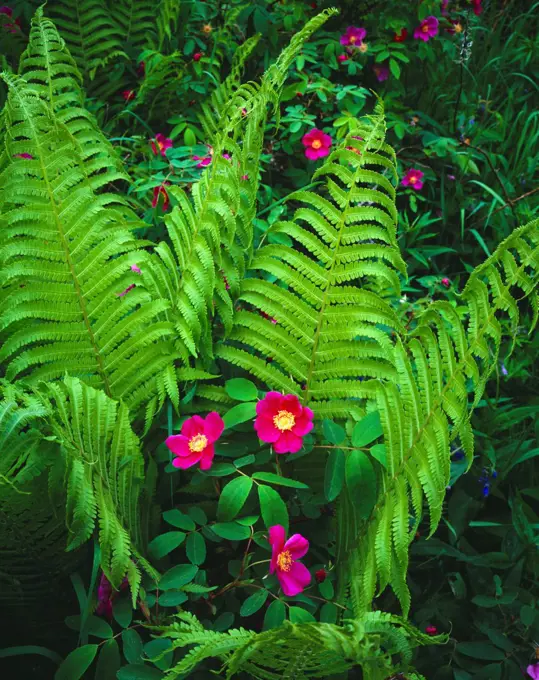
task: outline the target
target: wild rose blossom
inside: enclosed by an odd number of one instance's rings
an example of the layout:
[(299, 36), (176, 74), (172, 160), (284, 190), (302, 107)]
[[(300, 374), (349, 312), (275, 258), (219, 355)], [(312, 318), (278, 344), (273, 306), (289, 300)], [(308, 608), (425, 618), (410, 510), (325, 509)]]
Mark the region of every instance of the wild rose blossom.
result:
[(343, 63), (349, 60), (349, 58), (347, 54), (341, 54), (337, 56), (337, 61), (341, 63)]
[(165, 186), (170, 185), (170, 182), (165, 181), (160, 185), (154, 187), (153, 191), (152, 208), (156, 208), (159, 202), (159, 197), (163, 195), (163, 211), (167, 211), (170, 205), (170, 200), (167, 192)]
[(287, 541), (285, 529), (282, 525), (276, 525), (269, 528), (269, 536), (268, 540), (272, 548), (272, 554), (269, 572), (271, 574), (276, 573), (278, 579), (284, 594), (289, 598), (302, 592), (311, 581), (311, 575), (308, 569), (298, 560), (307, 554), (309, 547), (309, 541), (299, 534), (294, 534)]
[(142, 274), (142, 272), (140, 268), (135, 264), (134, 264), (130, 266), (131, 271), (132, 271), (140, 275)]
[(421, 190), (423, 186), (423, 180), (424, 174), (421, 170), (415, 169), (409, 169), (400, 183), (404, 186), (408, 186), (412, 188), (417, 191)]
[(305, 147), (305, 155), (308, 159), (313, 160), (328, 156), (330, 151), (332, 140), (331, 136), (316, 128), (314, 128), (304, 135), (302, 139), (302, 142)]
[(436, 627), (432, 625), (430, 625), (425, 628), (425, 630), (426, 634), (432, 636), (436, 635), (437, 633), (438, 632)]
[(451, 284), (450, 279), (446, 277), (445, 277), (441, 279), (441, 283), (444, 287), (449, 288)]
[(377, 78), (378, 82), (382, 82), (387, 80), (389, 76), (389, 69), (386, 65), (380, 64), (376, 64), (373, 66), (373, 70)]
[(155, 155), (161, 154), (161, 156), (166, 157), (166, 151), (173, 146), (172, 139), (166, 137), (162, 133), (158, 133), (155, 135), (155, 139), (150, 142), (152, 150)]
[(200, 61), (201, 57), (202, 59), (203, 53), (201, 52), (197, 52), (193, 54), (193, 60), (196, 62)]
[(421, 22), (419, 26), (415, 29), (414, 34), (414, 38), (422, 40), (426, 42), (438, 34), (439, 22), (437, 18), (433, 16), (429, 16)]
[(340, 44), (348, 46), (355, 46), (360, 44), (367, 35), (366, 29), (353, 26), (349, 26), (341, 37), (340, 40)]
[(527, 667), (526, 671), (529, 677), (533, 680), (539, 680), (539, 663), (534, 663), (536, 664), (531, 664)]
[(198, 415), (190, 417), (183, 423), (180, 435), (171, 435), (164, 442), (171, 452), (176, 456), (172, 462), (173, 466), (182, 469), (187, 469), (198, 463), (201, 470), (207, 470), (211, 468), (214, 455), (214, 444), (220, 437), (224, 429), (224, 421), (217, 412), (211, 412), (204, 418)]
[(33, 157), (31, 154), (27, 153), (19, 153), (13, 155), (14, 158), (33, 159)]
[(7, 6), (0, 6), (0, 14), (3, 14), (9, 17), (12, 17), (13, 11), (13, 10), (11, 7)]
[(132, 90), (124, 90), (123, 92), (122, 90), (122, 95), (123, 99), (127, 102), (131, 101), (135, 96), (135, 92)]
[(401, 43), (405, 41), (408, 35), (408, 32), (406, 28), (402, 28), (400, 32), (399, 33), (395, 33), (393, 39), (394, 42)]
[(301, 449), (303, 442), (303, 437), (313, 429), (313, 419), (314, 415), (311, 409), (302, 406), (295, 395), (284, 395), (278, 392), (269, 391), (264, 398), (258, 402), (256, 408), (257, 416), (255, 420), (254, 427), (260, 439), (267, 443), (271, 443), (276, 453), (280, 454), (297, 452)]
[[(104, 573), (102, 573), (98, 587), (97, 598), (97, 606), (95, 612), (97, 616), (105, 616), (109, 619), (112, 619), (113, 609), (112, 610), (113, 601), (118, 592), (113, 589), (112, 585)], [(128, 586), (128, 581), (125, 576), (120, 586), (120, 591), (125, 590)]]
[(478, 16), (481, 14), (483, 9), (481, 5), (482, 1), (483, 0), (472, 0), (472, 8), (475, 15)]

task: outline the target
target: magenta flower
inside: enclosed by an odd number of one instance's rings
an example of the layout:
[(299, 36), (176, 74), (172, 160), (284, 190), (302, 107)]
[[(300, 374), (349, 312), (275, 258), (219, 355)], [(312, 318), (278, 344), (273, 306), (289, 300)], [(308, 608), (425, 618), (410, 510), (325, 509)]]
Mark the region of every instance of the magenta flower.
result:
[(473, 9), (474, 15), (479, 16), (482, 12), (482, 5), (481, 7), (482, 0), (472, 0)]
[(220, 437), (224, 429), (224, 421), (217, 412), (211, 412), (204, 418), (197, 415), (191, 417), (183, 423), (180, 435), (173, 435), (168, 437), (165, 442), (170, 451), (176, 456), (172, 462), (173, 466), (182, 469), (186, 469), (198, 463), (201, 470), (207, 470), (211, 468), (214, 455), (214, 444)]
[(441, 12), (442, 16), (446, 16), (448, 15), (448, 11), (447, 9), (450, 0), (442, 0), (441, 7)]
[(438, 632), (436, 627), (432, 625), (430, 625), (425, 628), (425, 632), (426, 634), (431, 636), (435, 636), (437, 633)]
[(423, 180), (424, 174), (421, 170), (415, 169), (409, 169), (400, 183), (404, 186), (408, 186), (418, 191), (422, 189), (423, 185)]
[(380, 64), (376, 64), (373, 66), (373, 70), (379, 82), (382, 82), (387, 80), (389, 76), (389, 69), (386, 65)]
[[(95, 613), (100, 616), (105, 616), (110, 619), (112, 619), (112, 607), (113, 601), (119, 591), (114, 591), (112, 585), (104, 573), (102, 572), (98, 587), (97, 598), (97, 605)], [(120, 586), (120, 591), (124, 590), (129, 586), (127, 577), (124, 577)]]
[(33, 157), (31, 154), (25, 153), (20, 153), (18, 154), (14, 154), (14, 158), (33, 159)]
[(330, 149), (332, 144), (332, 140), (331, 136), (316, 128), (314, 128), (304, 135), (302, 139), (302, 142), (305, 147), (305, 156), (312, 161), (329, 155)]
[(439, 22), (437, 18), (433, 16), (429, 16), (421, 22), (419, 26), (415, 29), (414, 34), (414, 38), (422, 40), (426, 42), (431, 38), (437, 35), (438, 33)]
[(337, 56), (337, 61), (341, 63), (347, 62), (349, 58), (347, 54), (341, 54)]
[(142, 274), (142, 272), (140, 268), (135, 264), (134, 264), (130, 266), (131, 271), (132, 271), (140, 275)]
[(167, 192), (165, 188), (166, 185), (170, 185), (171, 182), (165, 181), (160, 185), (154, 187), (153, 191), (152, 208), (156, 208), (159, 202), (160, 196), (163, 196), (163, 211), (167, 211), (170, 205), (170, 200)]
[(154, 154), (157, 155), (160, 153), (165, 158), (167, 149), (172, 148), (173, 144), (172, 140), (170, 138), (166, 138), (162, 133), (157, 133), (155, 137), (155, 141), (151, 140), (151, 147)]
[(211, 164), (213, 155), (213, 148), (208, 144), (208, 149), (209, 153), (206, 156), (202, 157), (195, 155), (194, 154), (193, 159), (200, 162), (195, 166), (198, 168), (203, 168), (208, 166)]
[(135, 92), (132, 90), (124, 90), (123, 92), (122, 90), (122, 95), (123, 99), (127, 102), (131, 101), (135, 96)]
[(284, 395), (278, 392), (269, 391), (264, 398), (257, 403), (256, 409), (257, 415), (254, 426), (259, 438), (266, 443), (271, 443), (276, 453), (280, 454), (297, 452), (301, 449), (303, 442), (303, 437), (313, 429), (313, 419), (314, 415), (311, 409), (302, 406), (295, 395)]
[(348, 46), (355, 46), (360, 44), (366, 36), (368, 34), (364, 28), (360, 28), (353, 26), (349, 26), (344, 34), (340, 37), (340, 44)]
[(539, 680), (539, 663), (534, 663), (536, 664), (531, 664), (527, 667), (526, 671), (529, 677), (533, 680)]
[(311, 581), (311, 575), (308, 569), (302, 563), (297, 561), (307, 553), (309, 548), (309, 541), (299, 534), (294, 534), (287, 541), (284, 526), (276, 525), (269, 528), (269, 542), (272, 547), (272, 554), (269, 571), (272, 575), (275, 571), (284, 594), (289, 597), (299, 595)]
[(126, 289), (121, 292), (116, 294), (118, 298), (119, 297), (123, 297), (127, 295), (130, 291), (136, 287), (136, 285), (134, 284), (130, 284)]
[(441, 279), (441, 283), (444, 287), (449, 288), (451, 284), (450, 279), (446, 277), (445, 277)]
[(3, 14), (9, 17), (12, 17), (13, 11), (13, 10), (11, 7), (7, 6), (0, 6), (0, 14)]

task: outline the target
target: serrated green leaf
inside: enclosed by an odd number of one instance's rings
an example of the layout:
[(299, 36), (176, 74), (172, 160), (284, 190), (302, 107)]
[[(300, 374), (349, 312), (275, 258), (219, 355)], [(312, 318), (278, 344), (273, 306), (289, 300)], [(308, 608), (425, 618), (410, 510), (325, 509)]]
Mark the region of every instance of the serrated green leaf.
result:
[(363, 452), (359, 450), (354, 450), (347, 453), (345, 471), (346, 483), (352, 502), (356, 508), (360, 517), (365, 520), (370, 514), (376, 502), (377, 496), (377, 487), (376, 476), (369, 457)]
[(212, 525), (213, 531), (219, 536), (228, 540), (243, 540), (247, 538), (251, 535), (251, 529), (247, 526), (242, 526), (235, 522), (230, 522), (228, 523), (219, 523)]
[(117, 674), (117, 680), (160, 680), (164, 677), (163, 672), (154, 667), (141, 664), (132, 664), (122, 667)]
[(336, 445), (343, 444), (346, 438), (346, 432), (343, 427), (332, 421), (328, 419), (324, 419), (322, 423), (322, 427), (324, 436), (330, 443)]
[(266, 630), (278, 627), (282, 624), (286, 617), (286, 609), (284, 603), (279, 600), (275, 600), (269, 605), (264, 618), (263, 630)]
[(116, 639), (111, 639), (104, 643), (101, 648), (98, 658), (95, 675), (95, 680), (116, 680), (118, 671), (121, 665), (121, 660), (119, 648)]
[(312, 614), (311, 614), (305, 609), (301, 607), (291, 606), (289, 609), (289, 620), (293, 623), (309, 623), (316, 622), (316, 620)]
[[(86, 630), (88, 634), (103, 639), (108, 639), (113, 637), (113, 632), (111, 626), (103, 619), (94, 615), (90, 615), (86, 621)], [(80, 627), (81, 619), (80, 615), (75, 615), (66, 617), (65, 622), (67, 626), (73, 630), (80, 631)]]
[(122, 641), (123, 653), (128, 663), (133, 664), (139, 663), (142, 659), (143, 645), (142, 640), (138, 632), (133, 629), (127, 629), (122, 632)]
[(117, 623), (123, 628), (128, 628), (131, 623), (133, 610), (131, 599), (128, 597), (122, 596), (114, 599), (113, 604), (113, 616)]
[(184, 591), (176, 590), (171, 590), (160, 594), (158, 600), (160, 605), (165, 607), (172, 606), (177, 606), (182, 604), (188, 600), (188, 596)]

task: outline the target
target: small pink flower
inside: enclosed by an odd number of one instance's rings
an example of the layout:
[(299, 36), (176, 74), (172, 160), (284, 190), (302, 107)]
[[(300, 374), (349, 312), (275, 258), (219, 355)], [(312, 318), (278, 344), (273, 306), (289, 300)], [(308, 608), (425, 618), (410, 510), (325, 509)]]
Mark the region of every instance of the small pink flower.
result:
[(340, 44), (348, 46), (355, 46), (360, 44), (366, 36), (368, 34), (364, 28), (360, 28), (353, 26), (349, 26), (344, 34), (340, 37)]
[(315, 579), (318, 584), (322, 583), (326, 580), (327, 576), (327, 572), (323, 567), (315, 572)]
[(154, 187), (153, 191), (152, 208), (156, 208), (159, 202), (159, 198), (162, 194), (163, 198), (163, 211), (167, 211), (170, 205), (170, 200), (167, 192), (165, 188), (166, 185), (170, 185), (170, 182), (165, 181), (160, 185)]
[(141, 269), (135, 264), (134, 264), (130, 266), (131, 271), (132, 271), (140, 275), (142, 274)]
[(405, 41), (408, 35), (408, 32), (406, 28), (402, 28), (400, 32), (401, 33), (395, 33), (393, 39), (394, 42), (396, 42), (400, 43)]
[(438, 632), (436, 627), (431, 625), (430, 625), (425, 628), (426, 635), (435, 636), (437, 633)]
[(307, 407), (303, 407), (295, 395), (284, 395), (278, 392), (269, 391), (264, 398), (257, 403), (256, 409), (257, 415), (254, 426), (259, 438), (266, 443), (271, 443), (276, 453), (281, 454), (298, 452), (303, 444), (303, 437), (313, 429), (313, 411)]
[(481, 7), (482, 0), (472, 0), (473, 9), (474, 15), (479, 16), (482, 12), (482, 5)]
[(247, 174), (245, 174), (241, 176), (241, 180), (246, 181), (249, 179), (249, 175)]
[(125, 290), (121, 292), (116, 294), (118, 298), (119, 297), (123, 297), (129, 293), (130, 291), (136, 287), (135, 284), (130, 284)]
[(272, 554), (269, 571), (270, 575), (276, 572), (282, 591), (286, 596), (290, 597), (300, 594), (311, 581), (311, 575), (308, 569), (298, 560), (307, 554), (309, 547), (309, 541), (299, 534), (294, 534), (287, 541), (285, 529), (282, 525), (276, 525), (269, 528), (269, 536), (268, 540), (272, 548)]
[(313, 160), (328, 156), (330, 151), (332, 140), (331, 136), (316, 128), (314, 128), (304, 135), (302, 139), (302, 142), (305, 147), (305, 155), (308, 159)]
[(31, 154), (25, 153), (20, 153), (18, 154), (14, 154), (14, 158), (33, 159), (33, 157)]
[(180, 435), (173, 435), (168, 437), (165, 442), (170, 451), (176, 456), (172, 462), (173, 466), (182, 469), (187, 469), (200, 462), (200, 470), (207, 470), (211, 468), (214, 455), (214, 444), (220, 437), (224, 429), (224, 421), (217, 412), (211, 412), (204, 418), (198, 415), (190, 417), (183, 423)]
[(400, 183), (404, 186), (408, 186), (412, 188), (417, 191), (421, 190), (423, 186), (423, 180), (424, 174), (421, 170), (415, 169), (409, 169)]
[(122, 90), (122, 95), (123, 99), (127, 102), (131, 101), (135, 96), (135, 92), (132, 90), (124, 90), (123, 92)]
[(226, 153), (224, 153), (222, 154), (222, 158), (223, 158), (227, 160), (231, 160), (231, 158), (230, 154)]
[(426, 42), (431, 38), (438, 34), (438, 30), (439, 22), (437, 18), (433, 16), (429, 16), (421, 22), (419, 26), (415, 29), (414, 34), (414, 38), (422, 40)]
[(150, 142), (153, 153), (156, 155), (160, 154), (164, 157), (166, 157), (166, 151), (173, 146), (173, 142), (170, 138), (166, 138), (162, 133), (157, 133), (155, 137), (155, 141)]
[[(112, 585), (104, 573), (102, 573), (98, 587), (97, 598), (98, 603), (95, 612), (97, 616), (106, 616), (107, 618), (112, 619), (112, 607), (113, 601), (119, 591), (115, 591), (112, 586)], [(120, 591), (124, 590), (129, 586), (127, 578), (125, 576), (120, 586)]]
[(386, 65), (380, 64), (376, 64), (373, 66), (373, 70), (379, 82), (382, 82), (387, 80), (389, 76), (389, 69)]
[(9, 17), (12, 17), (13, 11), (13, 10), (11, 7), (7, 6), (0, 6), (0, 14), (3, 14)]
[(337, 61), (341, 63), (343, 63), (349, 60), (349, 58), (347, 54), (341, 54), (337, 56)]
[(449, 288), (451, 284), (450, 279), (446, 277), (445, 277), (441, 279), (441, 283), (444, 287)]
[(199, 60), (203, 57), (203, 53), (201, 52), (197, 52), (193, 54), (193, 60), (196, 62), (201, 61)]

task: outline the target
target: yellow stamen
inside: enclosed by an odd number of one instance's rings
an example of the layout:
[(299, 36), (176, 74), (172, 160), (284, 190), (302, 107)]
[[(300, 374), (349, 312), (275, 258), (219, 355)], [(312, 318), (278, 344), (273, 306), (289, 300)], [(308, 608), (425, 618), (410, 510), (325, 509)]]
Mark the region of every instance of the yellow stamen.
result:
[(294, 427), (295, 423), (295, 416), (290, 412), (285, 410), (281, 410), (274, 416), (273, 421), (276, 428), (281, 431), (289, 431)]
[(423, 25), (421, 29), (423, 33), (424, 31), (425, 33), (429, 31), (429, 27), (426, 23), (425, 25)]
[(454, 25), (454, 29), (456, 33), (461, 33), (463, 29), (462, 25), (459, 23), (458, 23)]
[(358, 48), (361, 53), (366, 53), (368, 50), (368, 44), (362, 42)]
[(278, 555), (277, 560), (277, 565), (280, 570), (286, 572), (290, 571), (291, 566), (293, 562), (293, 559), (289, 551), (283, 551)]
[(409, 178), (409, 183), (413, 185), (414, 184), (417, 182), (417, 177), (413, 175), (412, 174)]
[(352, 44), (355, 44), (357, 42), (357, 38), (356, 36), (352, 36), (349, 38), (349, 42)]
[(208, 444), (208, 440), (206, 436), (202, 434), (198, 434), (190, 439), (188, 446), (190, 451), (195, 452), (200, 452), (204, 450)]
[(322, 146), (322, 142), (320, 140), (316, 139), (311, 143), (312, 148), (317, 149), (318, 149)]

